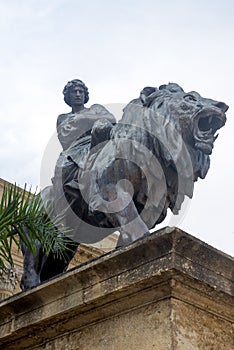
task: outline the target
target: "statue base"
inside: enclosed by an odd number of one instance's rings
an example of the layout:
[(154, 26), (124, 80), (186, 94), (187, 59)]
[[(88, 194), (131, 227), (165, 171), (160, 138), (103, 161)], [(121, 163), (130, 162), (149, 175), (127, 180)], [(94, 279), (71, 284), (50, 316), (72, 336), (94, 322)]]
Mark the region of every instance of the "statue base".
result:
[(146, 350), (150, 349), (165, 350), (192, 350), (209, 349), (230, 350), (234, 348), (232, 323), (234, 319), (233, 295), (234, 291), (233, 274), (233, 258), (176, 228), (165, 228), (141, 240), (75, 268), (29, 291), (18, 294), (0, 303), (0, 350), (41, 349), (51, 350), (55, 349), (124, 350)]

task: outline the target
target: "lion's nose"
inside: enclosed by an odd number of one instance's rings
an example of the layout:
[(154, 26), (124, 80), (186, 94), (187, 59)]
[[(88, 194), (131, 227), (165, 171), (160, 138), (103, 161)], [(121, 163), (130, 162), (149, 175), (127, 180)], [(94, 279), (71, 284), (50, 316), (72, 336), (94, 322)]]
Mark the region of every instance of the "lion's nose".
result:
[(214, 106), (221, 109), (224, 113), (228, 110), (229, 106), (228, 106), (223, 102), (216, 102), (215, 101)]

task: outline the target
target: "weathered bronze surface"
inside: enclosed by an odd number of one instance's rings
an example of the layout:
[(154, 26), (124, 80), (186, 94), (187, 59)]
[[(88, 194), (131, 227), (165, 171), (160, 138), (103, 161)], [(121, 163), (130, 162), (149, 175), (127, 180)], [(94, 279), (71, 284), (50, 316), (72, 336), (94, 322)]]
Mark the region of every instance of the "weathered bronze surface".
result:
[[(117, 229), (120, 233), (117, 246), (126, 245), (149, 234), (149, 230), (165, 219), (168, 207), (176, 215), (179, 211), (186, 195), (192, 198), (194, 183), (199, 178), (205, 178), (210, 166), (210, 155), (217, 137), (216, 133), (225, 123), (228, 106), (224, 103), (201, 97), (197, 92), (185, 93), (178, 84), (172, 83), (158, 87), (147, 87), (142, 90), (139, 98), (132, 101), (125, 107), (122, 119), (116, 125), (114, 116), (101, 105), (94, 105), (87, 109), (83, 106), (88, 100), (88, 90), (82, 81), (74, 80), (66, 85), (64, 92), (65, 100), (72, 108), (71, 113), (60, 115), (57, 122), (58, 137), (63, 147), (63, 151), (57, 161), (53, 185), (42, 193), (42, 197), (53, 204), (51, 219), (58, 214), (64, 214), (64, 227), (71, 227), (70, 239), (78, 243), (95, 243)], [(44, 257), (39, 261), (39, 257), (32, 257), (28, 251), (24, 249), (25, 261), (25, 270), (22, 280), (22, 288), (27, 289), (67, 269), (68, 262), (57, 261), (52, 257)], [(71, 259), (76, 248), (73, 246), (70, 252)]]

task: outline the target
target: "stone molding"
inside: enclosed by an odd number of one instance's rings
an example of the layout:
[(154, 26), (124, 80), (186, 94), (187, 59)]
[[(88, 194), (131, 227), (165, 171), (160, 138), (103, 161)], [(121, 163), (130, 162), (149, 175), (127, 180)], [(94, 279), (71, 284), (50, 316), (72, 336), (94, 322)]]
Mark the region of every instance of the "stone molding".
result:
[[(165, 323), (165, 336), (168, 340), (166, 348), (164, 337), (157, 339), (158, 349), (185, 349), (191, 343), (190, 349), (206, 349), (205, 342), (209, 344), (208, 350), (215, 346), (219, 341), (213, 331), (214, 327), (223, 343), (217, 349), (229, 349), (233, 337), (231, 324), (234, 320), (234, 305), (233, 258), (217, 250), (176, 228), (165, 228), (124, 248), (120, 249), (77, 267), (31, 290), (14, 296), (0, 304), (0, 349), (45, 349), (60, 348), (63, 337), (67, 345), (66, 349), (109, 349), (104, 346), (105, 339), (97, 343), (99, 335), (96, 330), (103, 326), (102, 331), (104, 335), (109, 328), (111, 323), (115, 322), (116, 337), (122, 326), (117, 326), (119, 320), (123, 319), (127, 313), (133, 321), (136, 313), (142, 312), (145, 318), (155, 316), (156, 324)], [(74, 347), (73, 341), (77, 336), (79, 342), (89, 329), (90, 338), (87, 342), (86, 347)], [(129, 349), (142, 349), (141, 345), (132, 345), (138, 334), (132, 334), (127, 345)], [(154, 338), (149, 336), (145, 342), (145, 349), (152, 349)], [(125, 349), (120, 343), (126, 338), (116, 339), (113, 335), (112, 342), (117, 341), (115, 349)], [(139, 329), (143, 329), (140, 340), (152, 326), (150, 322), (146, 330), (144, 321)], [(158, 308), (164, 306), (164, 311), (168, 316), (160, 317), (159, 311), (155, 312), (155, 304)], [(92, 338), (91, 334), (95, 334), (96, 344), (91, 343)], [(200, 314), (199, 323), (195, 318)], [(182, 343), (188, 345), (180, 347)]]

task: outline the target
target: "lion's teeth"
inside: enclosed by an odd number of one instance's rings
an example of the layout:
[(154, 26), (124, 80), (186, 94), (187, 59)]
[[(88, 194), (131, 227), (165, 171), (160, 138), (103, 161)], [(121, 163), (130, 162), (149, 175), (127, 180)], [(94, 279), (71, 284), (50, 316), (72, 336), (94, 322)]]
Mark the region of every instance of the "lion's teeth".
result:
[(211, 135), (213, 130), (212, 129), (211, 127), (210, 129), (203, 133), (206, 135)]

